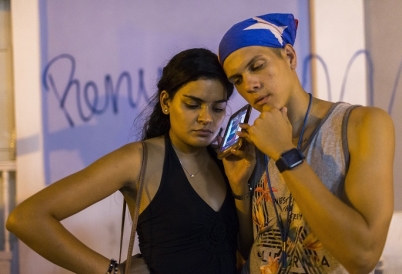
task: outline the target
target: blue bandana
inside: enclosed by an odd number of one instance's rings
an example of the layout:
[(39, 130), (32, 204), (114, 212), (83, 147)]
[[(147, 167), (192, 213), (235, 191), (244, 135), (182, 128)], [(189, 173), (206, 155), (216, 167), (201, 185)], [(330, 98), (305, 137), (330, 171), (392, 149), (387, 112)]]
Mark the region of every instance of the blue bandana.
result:
[(241, 48), (249, 46), (262, 46), (278, 48), (283, 48), (286, 44), (290, 44), (293, 46), (296, 36), (298, 21), (292, 14), (284, 14), (274, 13), (255, 17), (245, 20), (234, 25), (229, 29), (223, 37), (219, 45), (219, 58), (222, 65), (227, 57), (233, 52)]

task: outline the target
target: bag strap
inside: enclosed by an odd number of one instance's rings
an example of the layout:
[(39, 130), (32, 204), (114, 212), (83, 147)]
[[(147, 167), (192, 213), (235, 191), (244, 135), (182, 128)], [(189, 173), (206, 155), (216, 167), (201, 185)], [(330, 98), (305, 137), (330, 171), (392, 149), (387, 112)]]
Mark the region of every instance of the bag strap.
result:
[(121, 230), (120, 242), (119, 255), (119, 261), (117, 262), (121, 263), (122, 244), (123, 240), (124, 228), (125, 219), (126, 209), (126, 202), (124, 198), (122, 213)]
[[(143, 149), (143, 154), (139, 179), (137, 186), (137, 192), (135, 210), (133, 218), (133, 222), (131, 231), (129, 244), (126, 263), (125, 268), (125, 273), (129, 273), (128, 271), (130, 267), (132, 254), (134, 243), (136, 230), (138, 222), (139, 212), (142, 194), (144, 183), (144, 179), (146, 171), (148, 153), (147, 150), (147, 145), (145, 142), (141, 142)], [(126, 209), (126, 202), (124, 199), (123, 207), (121, 232), (120, 243), (119, 264), (121, 261), (121, 257), (123, 237), (124, 228), (124, 224)]]

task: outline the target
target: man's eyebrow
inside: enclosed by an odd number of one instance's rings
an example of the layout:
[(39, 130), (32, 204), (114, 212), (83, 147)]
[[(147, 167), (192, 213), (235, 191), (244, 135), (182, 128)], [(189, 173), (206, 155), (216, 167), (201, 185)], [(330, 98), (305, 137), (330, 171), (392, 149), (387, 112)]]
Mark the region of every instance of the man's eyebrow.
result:
[[(205, 102), (204, 100), (200, 98), (195, 96), (189, 95), (184, 94), (183, 97), (189, 98), (199, 103), (201, 103)], [(225, 103), (229, 100), (225, 99), (221, 99), (221, 100), (214, 101), (214, 103)]]
[[(255, 60), (261, 57), (262, 55), (260, 54), (255, 56), (246, 64), (245, 68), (246, 67), (247, 69), (250, 65), (251, 67), (251, 64), (255, 62)], [(233, 75), (229, 77), (228, 76), (228, 80), (231, 82), (233, 82), (234, 79), (240, 77), (241, 77), (241, 75), (237, 73)]]

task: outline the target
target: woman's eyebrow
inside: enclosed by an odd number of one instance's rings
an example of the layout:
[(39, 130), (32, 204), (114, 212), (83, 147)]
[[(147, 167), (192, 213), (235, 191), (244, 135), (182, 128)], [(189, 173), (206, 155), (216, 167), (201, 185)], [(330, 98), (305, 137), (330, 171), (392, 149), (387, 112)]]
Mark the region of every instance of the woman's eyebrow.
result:
[[(184, 94), (183, 97), (189, 98), (199, 103), (201, 103), (205, 102), (204, 100), (200, 98), (195, 96), (189, 95)], [(213, 102), (215, 103), (227, 103), (228, 100), (226, 99), (223, 99), (219, 100)]]

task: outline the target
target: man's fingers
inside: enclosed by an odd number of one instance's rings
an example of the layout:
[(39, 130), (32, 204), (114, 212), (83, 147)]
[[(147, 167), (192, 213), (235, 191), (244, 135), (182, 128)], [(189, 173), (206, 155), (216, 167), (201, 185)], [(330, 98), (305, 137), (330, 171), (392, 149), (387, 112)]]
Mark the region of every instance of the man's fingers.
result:
[(266, 104), (264, 105), (263, 106), (263, 110), (262, 108), (263, 112), (267, 112), (271, 110), (273, 108), (267, 104)]

